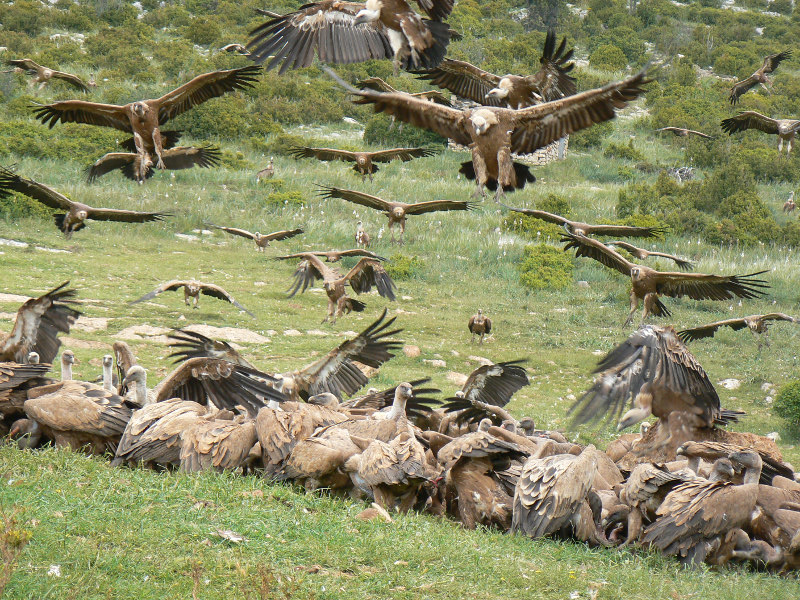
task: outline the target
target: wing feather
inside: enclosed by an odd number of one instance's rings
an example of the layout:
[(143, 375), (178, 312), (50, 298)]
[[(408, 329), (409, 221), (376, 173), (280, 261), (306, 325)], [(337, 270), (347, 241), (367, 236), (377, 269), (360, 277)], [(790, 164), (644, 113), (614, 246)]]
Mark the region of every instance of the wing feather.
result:
[(375, 196), (353, 190), (349, 190), (340, 188), (325, 186), (319, 186), (320, 192), (319, 196), (323, 198), (339, 198), (370, 208), (390, 213), (393, 207), (391, 203)]
[(432, 85), (448, 90), (461, 97), (483, 105), (501, 107), (504, 101), (496, 98), (487, 98), (486, 96), (490, 90), (497, 87), (502, 77), (485, 71), (467, 62), (450, 59), (445, 59), (435, 68), (424, 71), (419, 71), (418, 79), (429, 81)]
[(778, 121), (754, 111), (745, 111), (734, 117), (724, 119), (721, 123), (721, 128), (729, 134), (731, 134), (749, 129), (756, 129), (771, 134), (778, 134)]
[(129, 118), (123, 106), (104, 104), (79, 100), (68, 100), (51, 103), (47, 105), (33, 104), (32, 109), (36, 118), (51, 128), (55, 126), (58, 122), (67, 123), (73, 122), (114, 128), (129, 133), (133, 133)]

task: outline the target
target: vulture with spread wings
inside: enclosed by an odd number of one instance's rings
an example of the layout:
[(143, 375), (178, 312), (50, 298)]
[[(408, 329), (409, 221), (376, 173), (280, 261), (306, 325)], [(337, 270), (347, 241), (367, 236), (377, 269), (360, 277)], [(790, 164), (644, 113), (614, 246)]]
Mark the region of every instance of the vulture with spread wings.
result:
[(399, 148), (370, 152), (365, 151), (353, 152), (338, 149), (302, 147), (290, 148), (289, 153), (296, 158), (315, 158), (321, 161), (328, 161), (337, 160), (354, 163), (353, 170), (360, 174), (363, 182), (368, 175), (371, 182), (373, 179), (373, 174), (379, 170), (375, 163), (387, 163), (397, 159), (407, 162), (415, 158), (434, 156), (438, 152), (428, 148)]
[(270, 245), (269, 241), (280, 241), (292, 238), (305, 232), (302, 228), (298, 228), (291, 230), (283, 230), (274, 232), (267, 234), (262, 234), (258, 232), (253, 233), (247, 230), (231, 227), (219, 226), (208, 223), (212, 227), (223, 231), (229, 234), (253, 240), (255, 242), (257, 251), (265, 251), (265, 248)]
[(298, 291), (303, 292), (317, 280), (321, 278), (328, 300), (328, 311), (323, 323), (331, 319), (333, 323), (343, 314), (353, 311), (360, 312), (364, 310), (365, 304), (348, 296), (344, 287), (348, 284), (358, 294), (369, 292), (374, 285), (381, 296), (393, 301), (395, 297), (394, 290), (396, 286), (380, 261), (370, 258), (363, 258), (349, 271), (344, 276), (335, 268), (330, 267), (312, 253), (301, 254), (302, 259), (294, 273), (294, 282), (289, 291), (289, 297), (294, 296)]
[(796, 134), (800, 127), (800, 120), (794, 119), (773, 119), (754, 111), (745, 111), (734, 117), (724, 119), (721, 123), (721, 128), (730, 135), (737, 132), (753, 129), (779, 136), (778, 150), (780, 155), (785, 141), (787, 144), (787, 157), (791, 152)]
[(316, 54), (322, 63), (347, 64), (387, 58), (393, 59), (395, 74), (400, 67), (410, 70), (433, 68), (444, 58), (451, 35), (448, 25), (441, 21), (452, 12), (453, 0), (415, 0), (431, 19), (422, 19), (405, 0), (368, 0), (364, 3), (335, 0), (323, 0), (303, 5), (299, 10), (285, 15), (277, 15), (253, 30), (247, 47), (251, 59), (260, 64), (268, 60), (267, 70), (281, 65), (279, 72), (311, 66)]
[(574, 49), (566, 50), (566, 36), (556, 48), (556, 32), (551, 29), (547, 33), (543, 50), (540, 60), (541, 68), (534, 75), (522, 76), (509, 74), (501, 76), (484, 71), (467, 62), (450, 59), (445, 59), (438, 67), (423, 72), (418, 78), (429, 81), (433, 85), (450, 91), (461, 97), (483, 105), (519, 109), (555, 100), (575, 94), (577, 90), (575, 78), (568, 74), (574, 67), (574, 62), (570, 62)]
[(343, 258), (348, 257), (366, 257), (381, 261), (386, 262), (386, 258), (382, 257), (371, 251), (364, 249), (358, 248), (342, 251), (333, 250), (327, 251), (317, 251), (301, 253), (297, 253), (283, 256), (275, 257), (275, 260), (287, 260), (301, 258), (305, 254), (312, 254), (321, 258), (325, 258), (325, 262), (333, 263), (338, 262)]
[(640, 227), (602, 224), (594, 225), (570, 220), (555, 214), (540, 210), (520, 208), (515, 208), (501, 203), (501, 205), (510, 210), (552, 223), (563, 227), (572, 233), (590, 236), (602, 235), (607, 236), (639, 237), (648, 238), (663, 235), (667, 229), (663, 227)]
[(758, 344), (760, 349), (762, 342), (762, 333), (764, 343), (769, 347), (769, 342), (767, 338), (767, 334), (770, 321), (786, 321), (794, 323), (800, 322), (797, 318), (781, 313), (771, 313), (760, 315), (752, 315), (740, 318), (728, 319), (680, 331), (678, 335), (684, 342), (688, 342), (713, 336), (720, 327), (729, 327), (735, 331), (748, 328), (754, 336), (758, 337)]
[[(402, 93), (380, 77), (372, 77), (358, 81), (357, 86), (361, 89), (371, 89), (382, 92), (389, 93)], [(410, 92), (405, 92), (414, 97), (446, 106), (453, 106), (448, 99), (443, 93), (437, 90), (424, 90), (426, 91), (412, 93)]]
[(241, 310), (254, 317), (256, 316), (241, 305), (226, 291), (222, 288), (214, 284), (205, 283), (194, 280), (172, 280), (161, 285), (154, 290), (131, 302), (133, 304), (153, 299), (158, 295), (167, 291), (176, 291), (182, 287), (184, 288), (184, 299), (186, 305), (198, 309), (199, 295), (202, 294), (229, 302)]
[(611, 83), (603, 87), (542, 104), (519, 110), (495, 107), (483, 107), (461, 110), (431, 103), (403, 93), (384, 93), (371, 90), (359, 90), (349, 85), (328, 68), (324, 67), (325, 71), (357, 99), (355, 103), (372, 104), (376, 112), (383, 112), (418, 127), (428, 129), (471, 149), (473, 160), (462, 164), (460, 172), (477, 183), (476, 197), (485, 196), (484, 186), (497, 190), (496, 199), (508, 191), (524, 187), (525, 183), (535, 180), (528, 167), (512, 160), (511, 153), (530, 153), (571, 133), (614, 118), (616, 109), (621, 109), (644, 92), (641, 86), (648, 82), (642, 72), (621, 82)]
[(530, 384), (526, 369), (522, 365), (527, 361), (522, 359), (480, 366), (471, 373), (461, 390), (453, 397), (447, 399), (443, 407), (446, 413), (456, 413), (454, 421), (458, 423), (478, 422), (488, 414), (479, 407), (475, 407), (475, 403), (481, 403), (502, 407), (508, 404), (511, 398), (519, 389)]
[(51, 69), (40, 65), (31, 59), (26, 58), (22, 59), (7, 60), (6, 64), (14, 67), (33, 77), (32, 85), (39, 83), (40, 90), (49, 83), (51, 79), (58, 79), (64, 81), (73, 87), (78, 89), (83, 92), (89, 92), (90, 88), (83, 80), (76, 75)]
[(703, 133), (699, 131), (685, 128), (671, 126), (667, 126), (656, 130), (658, 132), (668, 132), (678, 137), (687, 137), (691, 135), (697, 136), (706, 139), (713, 139), (713, 136)]
[(324, 198), (339, 198), (363, 206), (384, 212), (389, 220), (389, 229), (391, 233), (391, 241), (395, 242), (394, 233), (395, 224), (400, 226), (400, 242), (402, 245), (407, 216), (439, 211), (464, 210), (471, 210), (476, 207), (474, 203), (465, 201), (437, 200), (414, 203), (408, 203), (384, 200), (378, 197), (356, 191), (332, 187), (320, 186), (320, 196)]
[(731, 104), (737, 104), (741, 96), (754, 87), (760, 84), (769, 92), (772, 87), (772, 82), (768, 75), (774, 71), (782, 61), (791, 57), (791, 51), (789, 50), (767, 56), (764, 61), (761, 67), (749, 77), (736, 83), (731, 89), (729, 99)]
[[(154, 175), (153, 162), (149, 154), (130, 152), (110, 152), (103, 156), (86, 169), (87, 182), (91, 183), (100, 177), (114, 170), (119, 170), (127, 178), (142, 184), (147, 179)], [(221, 158), (221, 152), (219, 148), (211, 146), (202, 147), (174, 147), (166, 149), (161, 153), (165, 169), (170, 170), (178, 170), (189, 169), (195, 166), (206, 168), (218, 166)]]
[(37, 105), (33, 108), (36, 118), (52, 127), (59, 122), (67, 123), (71, 122), (110, 127), (132, 134), (137, 153), (156, 154), (158, 168), (166, 168), (163, 156), (163, 144), (160, 127), (168, 121), (206, 101), (236, 90), (252, 87), (261, 67), (253, 65), (236, 69), (217, 71), (197, 76), (189, 82), (157, 99), (142, 100), (122, 105), (104, 104), (79, 100), (60, 101), (45, 105)]
[(657, 251), (651, 251), (637, 247), (625, 241), (608, 241), (606, 245), (619, 247), (624, 249), (637, 259), (643, 260), (653, 256), (665, 258), (673, 261), (682, 270), (690, 270), (694, 267), (691, 262), (671, 254)]
[(765, 295), (763, 290), (770, 287), (766, 282), (754, 277), (768, 271), (761, 271), (743, 275), (722, 276), (698, 273), (662, 272), (629, 261), (613, 249), (598, 241), (581, 234), (564, 233), (561, 240), (566, 243), (564, 250), (575, 249), (577, 257), (588, 257), (631, 278), (632, 285), (630, 297), (631, 308), (624, 325), (630, 324), (641, 300), (644, 304), (643, 321), (651, 314), (658, 316), (669, 316), (670, 312), (660, 300), (659, 295), (678, 297), (687, 296), (694, 300), (729, 300), (735, 297), (749, 299)]
[(54, 221), (59, 230), (63, 232), (67, 238), (71, 238), (72, 233), (84, 228), (86, 220), (109, 221), (128, 223), (142, 223), (162, 220), (171, 213), (151, 212), (144, 212), (105, 208), (95, 208), (85, 204), (71, 200), (62, 194), (49, 187), (30, 179), (21, 177), (7, 168), (0, 167), (0, 197), (8, 197), (13, 192), (17, 192), (36, 200), (51, 208), (67, 210), (65, 214), (59, 213), (54, 215)]

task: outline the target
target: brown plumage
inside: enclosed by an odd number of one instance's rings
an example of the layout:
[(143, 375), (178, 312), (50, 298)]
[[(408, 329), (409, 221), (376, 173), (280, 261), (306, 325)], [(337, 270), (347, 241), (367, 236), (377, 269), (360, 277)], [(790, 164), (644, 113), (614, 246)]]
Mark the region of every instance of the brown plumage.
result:
[(353, 436), (363, 439), (370, 440), (377, 439), (384, 442), (391, 440), (402, 432), (408, 430), (409, 424), (406, 412), (407, 403), (414, 398), (414, 391), (411, 383), (403, 382), (395, 388), (394, 400), (389, 413), (382, 413), (369, 418), (343, 421), (335, 426), (346, 430)]
[(794, 200), (795, 192), (791, 191), (788, 199), (784, 204), (782, 209), (784, 213), (788, 214), (792, 212), (796, 209), (796, 204)]
[(688, 137), (691, 135), (697, 136), (706, 139), (713, 139), (713, 136), (698, 131), (685, 128), (671, 126), (667, 126), (655, 130), (658, 132), (667, 132), (671, 133), (676, 136), (681, 137)]
[(335, 250), (325, 251), (318, 251), (298, 253), (283, 256), (275, 257), (275, 260), (287, 260), (301, 258), (303, 254), (312, 254), (318, 257), (323, 258), (330, 263), (338, 262), (345, 257), (365, 257), (385, 262), (387, 259), (378, 255), (374, 252), (359, 248), (342, 251)]
[(130, 368), (138, 364), (138, 360), (130, 347), (125, 341), (115, 341), (112, 346), (116, 366), (117, 390), (120, 395), (124, 395), (127, 391), (123, 385), (123, 381)]
[(229, 234), (253, 240), (255, 243), (257, 251), (263, 251), (270, 245), (269, 241), (281, 241), (292, 238), (305, 232), (301, 227), (291, 230), (283, 230), (274, 232), (267, 234), (262, 234), (259, 232), (252, 233), (246, 230), (232, 227), (227, 227), (208, 224), (209, 226), (223, 231)]
[(551, 28), (547, 33), (542, 54), (540, 58), (541, 67), (536, 74), (528, 76), (520, 76), (509, 74), (501, 76), (486, 72), (466, 62), (449, 59), (445, 59), (438, 67), (423, 72), (418, 78), (429, 81), (433, 85), (446, 89), (461, 97), (483, 105), (520, 109), (543, 102), (548, 102), (575, 94), (577, 90), (575, 79), (568, 74), (574, 67), (574, 63), (569, 62), (573, 54), (573, 50), (566, 51), (566, 36), (556, 49), (556, 33)]
[(483, 314), (482, 309), (478, 309), (477, 313), (470, 318), (468, 324), (468, 330), (471, 334), (471, 343), (474, 343), (474, 339), (475, 335), (479, 335), (479, 344), (482, 344), (484, 336), (491, 333), (492, 325), (491, 319)]
[(352, 487), (351, 478), (344, 472), (344, 466), (348, 459), (362, 451), (362, 446), (370, 442), (360, 440), (361, 446), (355, 444), (350, 434), (345, 430), (334, 427), (328, 427), (298, 441), (286, 458), (281, 472), (276, 479), (291, 478), (310, 491), (323, 487), (330, 490), (335, 490)]
[(690, 270), (694, 267), (691, 262), (671, 254), (657, 251), (651, 251), (637, 247), (625, 241), (608, 241), (605, 245), (621, 247), (637, 259), (644, 260), (652, 256), (665, 258), (673, 261), (682, 270)]
[(779, 140), (778, 150), (781, 154), (785, 141), (787, 145), (787, 157), (791, 152), (796, 134), (800, 127), (800, 119), (773, 119), (754, 111), (745, 111), (734, 117), (724, 119), (721, 123), (722, 130), (730, 134), (751, 129), (755, 129), (770, 134), (777, 135)]
[[(87, 182), (91, 183), (100, 177), (114, 170), (118, 170), (128, 179), (142, 183), (154, 175), (153, 162), (149, 154), (125, 152), (112, 152), (104, 155), (87, 168), (85, 173)], [(163, 150), (162, 155), (165, 170), (183, 170), (195, 167), (208, 168), (218, 166), (221, 158), (221, 152), (219, 148), (211, 146), (202, 147), (175, 147)]]
[(357, 229), (354, 237), (357, 248), (365, 249), (370, 246), (370, 237), (364, 229), (362, 221), (358, 221), (357, 225)]
[(659, 299), (659, 294), (678, 298), (686, 296), (694, 300), (730, 300), (735, 297), (749, 299), (765, 295), (763, 290), (770, 287), (766, 282), (754, 277), (768, 271), (760, 271), (744, 275), (723, 276), (697, 273), (661, 272), (629, 261), (613, 249), (598, 241), (581, 234), (563, 233), (561, 241), (566, 243), (564, 250), (575, 249), (578, 257), (588, 257), (631, 278), (631, 309), (624, 325), (627, 326), (632, 320), (641, 300), (644, 304), (643, 321), (651, 314), (658, 316), (669, 316), (670, 312)]
[(51, 208), (66, 210), (66, 214), (54, 214), (54, 220), (56, 225), (69, 239), (73, 232), (83, 229), (86, 225), (85, 220), (110, 221), (128, 223), (140, 223), (158, 221), (172, 214), (159, 212), (143, 212), (119, 209), (103, 208), (95, 208), (83, 203), (74, 201), (53, 189), (34, 180), (21, 177), (9, 169), (0, 166), (0, 197), (8, 197), (14, 192), (20, 193), (42, 203)]
[[(393, 93), (399, 93), (401, 92), (379, 77), (371, 77), (359, 81), (357, 85), (362, 89), (371, 89), (382, 92)], [(427, 90), (413, 93), (405, 92), (414, 97), (418, 98), (446, 106), (453, 106), (445, 95), (437, 90)]]
[[(689, 467), (697, 474), (699, 470), (700, 458), (711, 463), (720, 458), (727, 458), (734, 453), (753, 450), (752, 448), (730, 443), (711, 441), (690, 441), (683, 444), (676, 450), (676, 456), (689, 458)], [(782, 456), (769, 453), (764, 449), (758, 452), (762, 465), (760, 476), (760, 482), (769, 486), (773, 478), (778, 475), (793, 480), (794, 473), (791, 467), (782, 461)]]
[(217, 471), (236, 470), (244, 463), (257, 440), (255, 422), (251, 419), (244, 421), (240, 418), (228, 419), (221, 419), (217, 416), (210, 416), (200, 420), (183, 432), (181, 437), (180, 464), (181, 471), (194, 472), (213, 469)]
[(89, 92), (90, 88), (83, 80), (76, 75), (51, 69), (40, 65), (31, 59), (19, 59), (7, 60), (6, 64), (14, 67), (33, 77), (31, 84), (39, 83), (40, 90), (49, 83), (51, 79), (56, 79), (64, 81), (73, 87), (83, 92)]
[(27, 392), (31, 387), (53, 382), (44, 377), (45, 373), (50, 370), (51, 364), (22, 364), (15, 362), (0, 362), (0, 424), (3, 419), (22, 415), (24, 402), (27, 398)]
[(682, 330), (677, 335), (686, 343), (704, 338), (712, 337), (720, 327), (729, 327), (735, 331), (748, 328), (753, 335), (757, 337), (759, 349), (763, 343), (769, 347), (767, 336), (770, 321), (787, 321), (793, 323), (799, 323), (798, 319), (782, 313), (771, 313), (759, 315), (752, 315), (740, 318), (728, 319), (693, 328)]
[(290, 154), (296, 158), (316, 158), (321, 161), (328, 161), (337, 160), (354, 163), (353, 170), (360, 174), (363, 182), (368, 175), (371, 182), (373, 179), (373, 174), (379, 170), (375, 163), (387, 163), (393, 160), (400, 160), (406, 162), (416, 158), (433, 156), (438, 152), (428, 148), (397, 148), (388, 150), (369, 152), (365, 151), (355, 152), (337, 149), (301, 147), (294, 147), (289, 150)]
[(768, 75), (774, 71), (782, 61), (791, 57), (792, 51), (788, 50), (766, 56), (761, 67), (750, 76), (742, 81), (738, 81), (730, 90), (729, 100), (731, 104), (737, 104), (741, 96), (754, 87), (760, 84), (769, 92), (772, 86), (772, 82)]
[(226, 291), (220, 287), (214, 284), (200, 282), (195, 280), (172, 280), (161, 285), (152, 291), (131, 302), (133, 304), (153, 299), (158, 295), (167, 291), (176, 291), (182, 287), (184, 290), (184, 298), (186, 306), (192, 306), (196, 309), (199, 308), (199, 294), (205, 295), (229, 302), (241, 310), (254, 317), (256, 316), (246, 309), (240, 304)]
[(274, 164), (274, 157), (271, 157), (268, 163), (267, 167), (259, 171), (256, 176), (257, 181), (259, 182), (263, 179), (271, 179), (274, 175), (275, 171)]
[(662, 236), (666, 231), (666, 227), (640, 227), (619, 225), (597, 224), (589, 224), (570, 220), (555, 214), (540, 210), (521, 208), (515, 208), (501, 203), (501, 205), (513, 211), (564, 227), (568, 231), (577, 235), (594, 236), (608, 236), (641, 237), (646, 238)]

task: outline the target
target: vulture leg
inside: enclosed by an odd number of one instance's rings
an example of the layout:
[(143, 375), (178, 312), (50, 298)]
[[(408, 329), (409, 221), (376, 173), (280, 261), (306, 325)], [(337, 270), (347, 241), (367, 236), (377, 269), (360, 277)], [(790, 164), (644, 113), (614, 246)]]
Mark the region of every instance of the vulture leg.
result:
[(631, 308), (626, 320), (623, 325), (623, 329), (624, 328), (628, 327), (631, 323), (635, 314), (638, 309), (639, 304), (639, 300), (634, 290), (631, 291), (630, 300)]
[(495, 201), (497, 202), (505, 196), (504, 188), (516, 186), (516, 175), (514, 171), (510, 148), (505, 146), (499, 151), (497, 156), (498, 166), (498, 181), (497, 190), (495, 194)]
[[(477, 187), (476, 191), (474, 195), (475, 200), (485, 199), (486, 197), (485, 185), (487, 181), (487, 170), (486, 163), (477, 146), (473, 144), (471, 148), (472, 159)], [(498, 190), (501, 188), (498, 185)]]
[(783, 145), (784, 141), (782, 137), (779, 137), (779, 144), (778, 151), (779, 149), (779, 154), (781, 154), (783, 149)]
[[(395, 125), (396, 118), (394, 117), (396, 116), (391, 116), (390, 119), (390, 124), (387, 130), (387, 131), (391, 131)], [(399, 127), (398, 129), (398, 133), (400, 131)]]
[(628, 515), (627, 526), (628, 534), (626, 540), (619, 547), (623, 547), (634, 544), (640, 538), (642, 527), (643, 517), (640, 509), (636, 508), (630, 510)]
[(644, 309), (642, 320), (642, 326), (649, 315), (650, 316), (653, 312), (652, 308), (658, 300), (658, 296), (655, 292), (651, 292), (646, 294), (643, 301)]
[(469, 343), (474, 344), (474, 338), (475, 334), (476, 333), (472, 332), (471, 337), (471, 342)]
[(793, 135), (789, 138), (787, 146), (787, 158), (792, 151), (794, 139), (794, 135)]
[(161, 139), (160, 131), (156, 128), (152, 135), (153, 142), (155, 150), (155, 154), (157, 155), (158, 159), (156, 167), (163, 170), (166, 169), (162, 156), (163, 150), (162, 137)]
[(401, 220), (400, 225), (400, 230), (401, 228), (400, 235), (399, 244), (402, 245), (404, 244), (404, 236), (406, 220), (405, 217)]

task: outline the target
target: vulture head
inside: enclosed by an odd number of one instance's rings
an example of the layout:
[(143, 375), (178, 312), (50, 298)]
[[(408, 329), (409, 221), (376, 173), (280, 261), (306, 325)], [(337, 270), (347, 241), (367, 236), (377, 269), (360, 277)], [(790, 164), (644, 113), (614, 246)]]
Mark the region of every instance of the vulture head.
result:
[(381, 0), (367, 0), (365, 7), (356, 14), (354, 22), (354, 25), (366, 24), (376, 22), (380, 17), (380, 13), (382, 6)]
[(633, 281), (637, 281), (641, 279), (643, 274), (642, 275), (642, 270), (638, 267), (632, 267), (630, 273), (631, 273), (631, 277)]
[(492, 421), (487, 418), (483, 418), (479, 423), (478, 427), (478, 431), (484, 432), (488, 432), (489, 429), (492, 425)]
[(39, 364), (40, 360), (40, 357), (38, 353), (34, 352), (30, 352), (27, 357), (27, 360), (28, 364)]
[(729, 455), (729, 459), (738, 470), (744, 469), (744, 478), (743, 483), (758, 483), (762, 468), (762, 460), (759, 454), (755, 451), (747, 450), (748, 451), (735, 452)]
[(477, 135), (482, 135), (486, 133), (492, 125), (498, 124), (497, 117), (493, 112), (485, 109), (478, 109), (470, 115), (469, 120), (470, 120)]
[(404, 213), (404, 211), (402, 207), (396, 207), (392, 209), (392, 212), (393, 216), (399, 219), (403, 217)]
[(709, 476), (709, 481), (729, 481), (735, 476), (735, 469), (730, 459), (724, 458), (719, 458), (713, 463), (712, 470)]
[(329, 392), (325, 392), (316, 395), (310, 396), (307, 401), (307, 403), (320, 406), (325, 406), (330, 407), (336, 409), (339, 405), (339, 401), (337, 397), (333, 394)]
[(140, 118), (144, 118), (146, 111), (146, 107), (144, 103), (140, 102), (135, 102), (132, 107), (134, 113)]
[[(501, 424), (501, 428), (512, 433), (517, 434), (518, 430), (517, 423), (512, 420), (504, 420)], [(481, 423), (483, 423), (482, 419)], [(490, 419), (483, 419), (488, 420)]]
[(535, 430), (535, 423), (533, 419), (529, 417), (525, 417), (519, 421), (519, 425), (522, 429), (526, 436), (530, 436), (534, 434)]
[[(135, 390), (135, 395), (138, 403), (143, 407), (147, 402), (147, 394), (146, 383), (147, 377), (145, 369), (138, 365), (133, 365), (128, 371), (123, 381), (123, 387)], [(131, 386), (135, 383), (136, 387)]]
[(261, 233), (260, 235), (260, 232), (256, 232), (252, 235), (254, 236), (254, 240), (256, 243), (260, 242), (261, 238), (263, 237)]
[(74, 355), (71, 350), (63, 350), (61, 358), (61, 369), (62, 373), (61, 376), (62, 380), (72, 380), (72, 367), (76, 360)]
[(185, 287), (189, 294), (193, 296), (197, 296), (200, 292), (201, 288), (197, 282), (188, 282)]
[(78, 212), (77, 210), (77, 215), (78, 219), (82, 221), (87, 219), (88, 217), (88, 212), (85, 210), (79, 210)]
[(102, 366), (105, 368), (111, 368), (113, 365), (113, 356), (108, 354), (103, 356), (102, 362)]
[(397, 387), (396, 391), (396, 395), (406, 400), (412, 399), (413, 394), (413, 388), (411, 384), (407, 382), (401, 382)]

